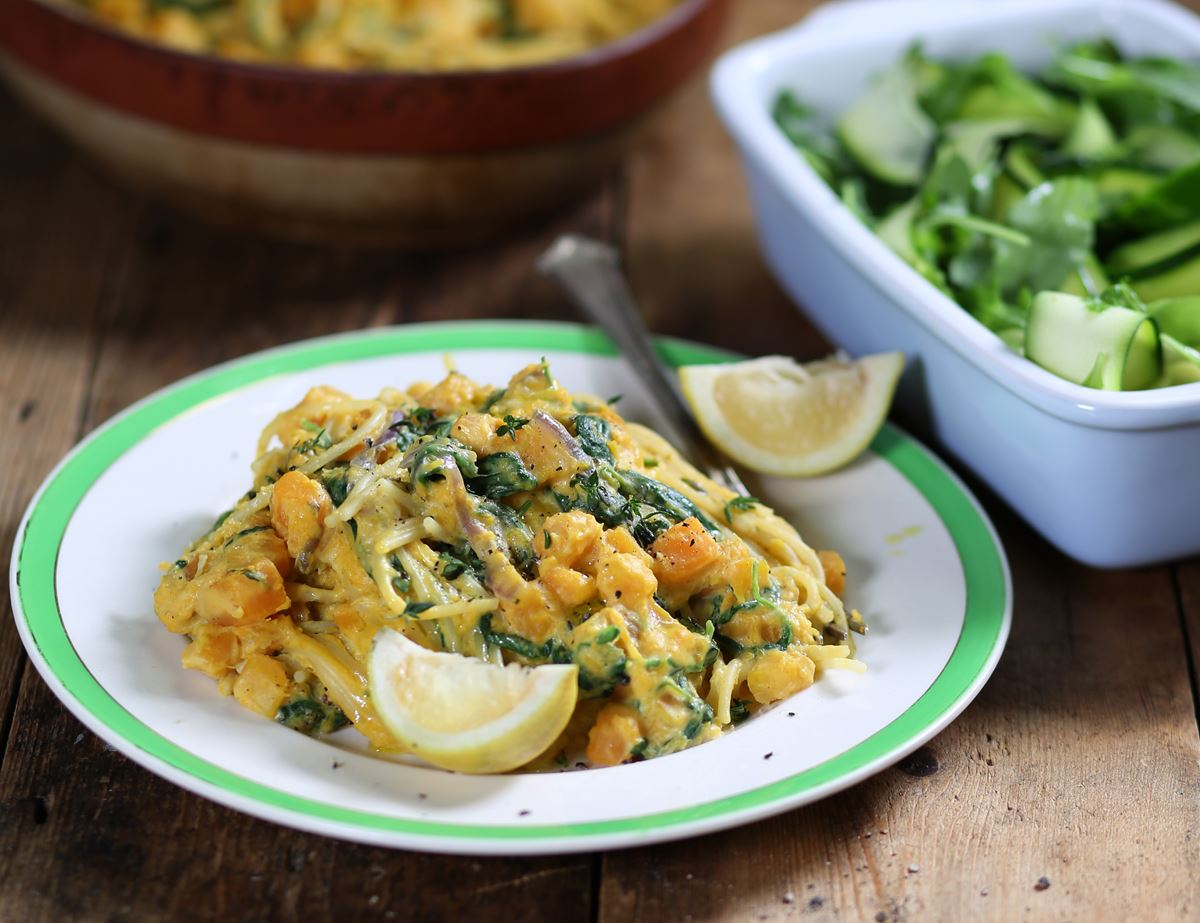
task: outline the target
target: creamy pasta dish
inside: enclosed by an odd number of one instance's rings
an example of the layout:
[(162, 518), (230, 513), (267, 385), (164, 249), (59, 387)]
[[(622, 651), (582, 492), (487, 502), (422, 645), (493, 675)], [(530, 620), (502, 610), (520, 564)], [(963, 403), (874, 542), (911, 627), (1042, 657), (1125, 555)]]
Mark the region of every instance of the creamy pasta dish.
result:
[(491, 69), (537, 64), (572, 56), (637, 30), (668, 12), (679, 0), (59, 0), (81, 6), (108, 23), (136, 35), (186, 51), (257, 61), (287, 62), (316, 67), (427, 70)]
[(842, 605), (844, 567), (838, 554), (811, 550), (792, 527), (757, 500), (732, 494), (694, 469), (657, 433), (621, 418), (609, 401), (567, 393), (543, 361), (519, 371), (503, 388), (484, 386), (459, 373), (362, 401), (329, 387), (314, 387), (298, 405), (279, 414), (261, 433), (252, 488), (166, 570), (154, 598), (157, 615), (170, 630), (188, 637), (182, 665), (202, 672), (249, 710), (308, 734), (324, 734), (351, 722), (381, 752), (401, 749), (371, 706), (366, 665), (376, 633), (394, 629), (428, 650), (454, 652), (496, 664), (575, 664), (579, 697), (567, 729), (529, 768), (553, 768), (581, 758), (596, 767), (655, 757), (711, 740), (760, 709), (809, 687), (827, 667), (864, 668), (854, 657), (852, 632), (865, 630), (860, 616)]

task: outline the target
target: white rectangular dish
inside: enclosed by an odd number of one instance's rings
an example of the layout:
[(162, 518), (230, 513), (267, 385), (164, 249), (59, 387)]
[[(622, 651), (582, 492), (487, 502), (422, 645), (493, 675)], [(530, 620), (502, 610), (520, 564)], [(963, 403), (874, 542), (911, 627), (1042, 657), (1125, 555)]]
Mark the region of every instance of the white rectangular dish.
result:
[(1013, 0), (1000, 4), (978, 0), (949, 4), (936, 0), (854, 0), (825, 7), (796, 27), (746, 44), (726, 54), (713, 69), (712, 90), (718, 111), (741, 149), (765, 258), (781, 284), (830, 339), (855, 354), (902, 349), (910, 359), (898, 396), (907, 411), (1056, 546), (1080, 561), (1100, 567), (1134, 566), (1200, 553), (1200, 383), (1142, 392), (1106, 392), (1070, 384), (1023, 358), (913, 270), (849, 212), (774, 124), (769, 110), (778, 92), (788, 88), (830, 121), (854, 100), (872, 74), (887, 66), (916, 39), (932, 57), (971, 57), (993, 49), (1009, 55), (1020, 68), (1035, 70), (1048, 63), (1058, 45), (1108, 35), (1128, 54), (1200, 58), (1200, 18), (1163, 0)]

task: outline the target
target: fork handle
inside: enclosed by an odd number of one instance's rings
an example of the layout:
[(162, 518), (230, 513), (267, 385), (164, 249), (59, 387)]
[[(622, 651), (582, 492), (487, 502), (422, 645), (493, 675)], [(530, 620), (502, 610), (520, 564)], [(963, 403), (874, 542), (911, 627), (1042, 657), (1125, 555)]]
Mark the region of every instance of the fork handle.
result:
[(614, 247), (581, 235), (563, 235), (538, 259), (537, 268), (544, 274), (552, 277), (564, 288), (578, 308), (610, 337), (665, 413), (674, 442), (715, 480), (737, 493), (747, 495), (748, 491), (728, 460), (706, 440), (683, 396), (676, 376), (669, 371), (656, 352), (620, 267), (619, 257)]

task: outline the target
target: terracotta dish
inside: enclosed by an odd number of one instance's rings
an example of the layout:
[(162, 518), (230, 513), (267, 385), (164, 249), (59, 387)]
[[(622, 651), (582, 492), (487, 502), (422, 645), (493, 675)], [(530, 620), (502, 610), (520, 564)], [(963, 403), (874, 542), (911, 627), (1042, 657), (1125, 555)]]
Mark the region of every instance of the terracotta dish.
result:
[(0, 70), (21, 99), (128, 183), (211, 219), (292, 236), (357, 243), (431, 247), (482, 240), (554, 209), (594, 188), (625, 155), (645, 114), (705, 62), (717, 40), (730, 0), (687, 0), (647, 28), (580, 56), (540, 66), (508, 70), (435, 73), (322, 70), (246, 63), (183, 53), (122, 35), (84, 14), (32, 0), (0, 0)]

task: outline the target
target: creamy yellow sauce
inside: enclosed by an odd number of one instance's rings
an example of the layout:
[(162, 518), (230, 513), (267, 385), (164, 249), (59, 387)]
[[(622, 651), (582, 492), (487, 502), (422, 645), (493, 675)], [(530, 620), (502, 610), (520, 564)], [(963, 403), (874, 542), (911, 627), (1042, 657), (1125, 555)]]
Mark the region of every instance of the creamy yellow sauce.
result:
[(398, 748), (370, 706), (365, 667), (376, 632), (388, 625), (429, 649), (454, 652), (496, 663), (574, 662), (579, 668), (580, 702), (570, 727), (533, 767), (552, 768), (581, 758), (596, 766), (654, 757), (711, 739), (760, 708), (805, 689), (827, 666), (857, 667), (850, 634), (862, 621), (839, 602), (844, 570), (838, 555), (811, 550), (788, 524), (755, 500), (740, 500), (689, 466), (660, 436), (622, 419), (611, 405), (564, 391), (544, 363), (528, 366), (497, 390), (458, 374), (363, 401), (321, 386), (267, 425), (260, 441), (252, 488), (224, 518), (167, 568), (155, 596), (156, 613), (170, 630), (190, 637), (182, 664), (207, 674), (245, 707), (307, 733), (327, 733), (349, 721), (381, 751)]
[(429, 71), (511, 67), (541, 63), (573, 56), (642, 28), (674, 7), (679, 0), (60, 0), (82, 7), (106, 22), (131, 33), (187, 52), (210, 53), (243, 60), (284, 62), (323, 68), (374, 68)]

